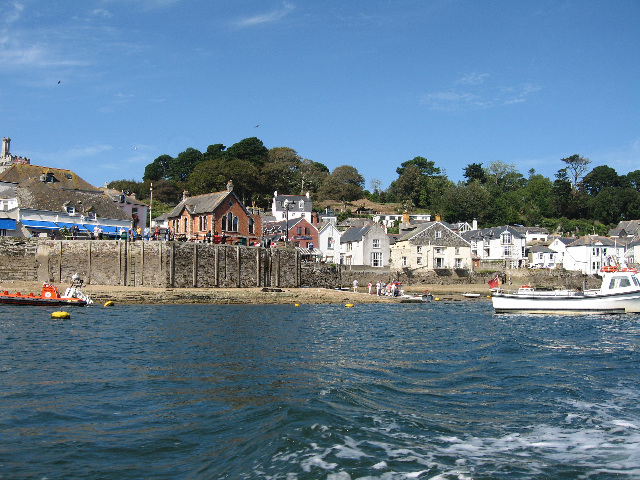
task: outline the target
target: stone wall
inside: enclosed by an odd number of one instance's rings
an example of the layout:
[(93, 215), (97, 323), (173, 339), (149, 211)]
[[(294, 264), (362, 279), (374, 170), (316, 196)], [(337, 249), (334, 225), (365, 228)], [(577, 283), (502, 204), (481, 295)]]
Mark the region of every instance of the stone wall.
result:
[(87, 284), (185, 288), (192, 287), (298, 287), (301, 281), (299, 253), (293, 249), (268, 249), (236, 245), (223, 245), (196, 243), (154, 241), (150, 242), (140, 241), (134, 242), (78, 240), (74, 241), (30, 238), (0, 237), (0, 261), (4, 267), (1, 280), (25, 280), (60, 283), (70, 283), (72, 274), (79, 273)]

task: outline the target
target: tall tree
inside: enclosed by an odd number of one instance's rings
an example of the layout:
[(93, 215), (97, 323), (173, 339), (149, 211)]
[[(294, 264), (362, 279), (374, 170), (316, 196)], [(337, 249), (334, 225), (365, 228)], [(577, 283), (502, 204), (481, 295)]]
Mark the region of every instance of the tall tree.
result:
[(173, 161), (172, 157), (168, 155), (161, 155), (155, 159), (152, 163), (146, 165), (143, 177), (143, 181), (144, 180), (156, 181), (162, 179), (169, 179), (170, 166)]
[(321, 188), (320, 193), (324, 199), (329, 199), (340, 200), (343, 204), (343, 209), (346, 210), (346, 202), (357, 200), (363, 197), (364, 179), (358, 172), (356, 168), (347, 165), (343, 165), (335, 168), (331, 174), (326, 178)]
[(595, 196), (603, 189), (607, 187), (621, 187), (621, 180), (614, 168), (606, 166), (597, 166), (583, 178), (582, 183), (583, 189), (587, 191), (591, 196)]
[(197, 164), (203, 161), (203, 155), (199, 150), (192, 148), (188, 148), (176, 157), (169, 162), (170, 171), (169, 169), (169, 180), (185, 182)]
[(482, 183), (486, 183), (486, 175), (485, 171), (482, 167), (482, 163), (471, 163), (464, 168), (463, 176), (467, 179), (465, 183), (469, 184), (476, 180)]
[(578, 190), (579, 183), (587, 169), (587, 165), (592, 162), (589, 159), (582, 157), (576, 154), (569, 157), (561, 159), (561, 161), (567, 164), (567, 173), (569, 177), (572, 187), (574, 191)]
[(264, 146), (263, 142), (256, 137), (248, 137), (236, 143), (227, 149), (226, 154), (226, 158), (235, 158), (247, 161), (259, 166), (261, 166), (267, 161), (269, 152), (267, 148)]

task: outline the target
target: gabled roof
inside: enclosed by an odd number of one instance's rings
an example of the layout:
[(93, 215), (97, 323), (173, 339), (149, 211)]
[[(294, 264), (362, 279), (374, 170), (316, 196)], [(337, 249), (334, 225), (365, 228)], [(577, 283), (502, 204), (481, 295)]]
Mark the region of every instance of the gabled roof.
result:
[(559, 253), (554, 250), (551, 249), (546, 246), (540, 245), (536, 245), (529, 248), (528, 251), (532, 253)]
[[(77, 213), (82, 214), (89, 212), (95, 213), (97, 217), (122, 220), (131, 220), (130, 216), (121, 209), (99, 189), (91, 185), (69, 170), (23, 164), (14, 164), (0, 175), (0, 180), (17, 183), (16, 194), (19, 209), (27, 209), (66, 213), (66, 206), (74, 207)], [(43, 174), (46, 180), (48, 174), (54, 181), (42, 181)]]
[(552, 242), (551, 243), (555, 242), (556, 240), (566, 246), (574, 242), (577, 239), (574, 237), (558, 237)]
[(149, 206), (147, 204), (130, 195), (128, 195), (121, 191), (104, 187), (100, 189), (115, 202), (120, 202), (120, 196), (124, 195), (125, 199), (125, 202), (121, 202), (127, 204), (141, 206)]
[(371, 223), (366, 225), (350, 227), (342, 233), (340, 241), (342, 243), (346, 243), (350, 242), (359, 241), (376, 225)]
[(299, 223), (303, 221), (309, 223), (302, 217), (298, 217), (296, 218), (292, 218), (287, 220), (283, 220), (275, 222), (263, 222), (263, 232), (283, 232), (287, 230), (291, 230)]
[(621, 241), (616, 243), (612, 238), (596, 235), (586, 235), (579, 238), (566, 247), (592, 246), (613, 246), (617, 244), (622, 245)]
[(250, 215), (246, 208), (238, 198), (233, 191), (224, 190), (224, 191), (216, 192), (185, 198), (175, 207), (172, 210), (168, 215), (169, 218), (178, 217), (185, 208), (190, 215), (210, 213), (216, 210), (229, 196), (233, 196), (236, 201), (244, 210), (247, 215)]
[[(285, 211), (285, 209), (282, 205), (285, 200), (291, 202), (288, 210), (291, 212), (312, 212), (312, 200), (308, 197), (304, 195), (278, 195), (274, 197), (275, 203), (276, 211)], [(300, 204), (301, 200), (303, 202), (303, 206), (304, 207), (300, 208)]]
[(474, 230), (462, 233), (461, 235), (464, 239), (468, 241), (489, 238), (487, 239), (495, 238), (499, 238), (502, 233), (507, 232), (512, 234), (516, 238), (525, 238), (524, 232), (522, 233), (515, 228), (511, 226), (499, 226), (497, 227), (492, 227), (479, 230)]
[[(422, 241), (426, 241), (428, 239), (430, 244), (435, 245), (462, 246), (468, 246), (469, 242), (463, 238), (463, 236), (455, 231), (452, 225), (441, 221), (431, 221), (420, 225), (400, 237), (396, 242), (410, 241), (415, 240), (418, 244)], [(440, 238), (435, 238), (435, 232), (437, 231), (446, 232), (446, 234)]]

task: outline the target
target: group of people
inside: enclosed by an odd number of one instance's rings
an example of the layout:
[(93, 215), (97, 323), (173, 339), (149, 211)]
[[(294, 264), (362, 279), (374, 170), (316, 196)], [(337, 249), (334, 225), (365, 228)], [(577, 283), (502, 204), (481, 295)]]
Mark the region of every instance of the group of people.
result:
[[(150, 228), (146, 227), (143, 230), (140, 226), (135, 229), (121, 227), (118, 232), (117, 239), (125, 241), (146, 240), (144, 241), (156, 240), (160, 240), (160, 229), (156, 226), (152, 233)], [(94, 238), (101, 239), (102, 230), (98, 225), (94, 229)], [(168, 241), (173, 239), (173, 235), (170, 229), (166, 229), (164, 235), (164, 239)]]
[[(385, 284), (384, 282), (378, 281), (375, 285), (370, 282), (367, 285), (368, 290), (368, 294), (373, 294), (372, 290), (375, 287), (376, 292), (374, 293), (378, 296), (399, 296), (404, 295), (404, 291), (401, 287), (401, 284), (398, 282), (390, 282)], [(359, 283), (357, 279), (353, 281), (353, 292), (357, 294)]]

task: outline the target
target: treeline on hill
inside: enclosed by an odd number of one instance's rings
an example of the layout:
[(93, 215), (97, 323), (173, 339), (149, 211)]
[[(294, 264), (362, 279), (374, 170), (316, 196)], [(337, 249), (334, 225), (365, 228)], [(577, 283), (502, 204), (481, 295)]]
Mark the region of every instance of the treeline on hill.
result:
[(190, 147), (175, 157), (163, 154), (146, 166), (142, 182), (131, 180), (119, 180), (109, 183), (109, 187), (137, 195), (140, 200), (149, 201), (151, 183), (153, 183), (153, 216), (167, 211), (179, 202), (185, 189), (194, 195), (224, 190), (228, 181), (233, 181), (235, 192), (246, 205), (269, 208), (273, 192), (295, 195), (310, 192), (314, 201), (335, 200), (345, 204), (365, 198), (377, 203), (395, 204), (397, 210), (422, 211), (440, 215), (448, 222), (477, 220), (482, 227), (509, 224), (540, 225), (557, 232), (605, 234), (609, 228), (622, 220), (640, 218), (640, 169), (621, 176), (609, 166), (598, 166), (589, 171), (590, 160), (577, 155), (559, 159), (559, 165), (564, 165), (551, 180), (530, 170), (526, 178), (511, 165), (496, 160), (485, 167), (480, 163), (470, 163), (463, 170), (464, 181), (455, 183), (448, 179), (444, 170), (425, 158), (419, 156), (401, 163), (396, 170), (398, 177), (383, 191), (381, 179), (372, 179), (369, 191), (365, 189), (364, 179), (354, 166), (342, 165), (330, 171), (324, 164), (303, 158), (292, 148), (284, 147), (266, 148), (257, 137), (249, 137), (227, 148), (222, 144), (211, 144), (204, 153)]

